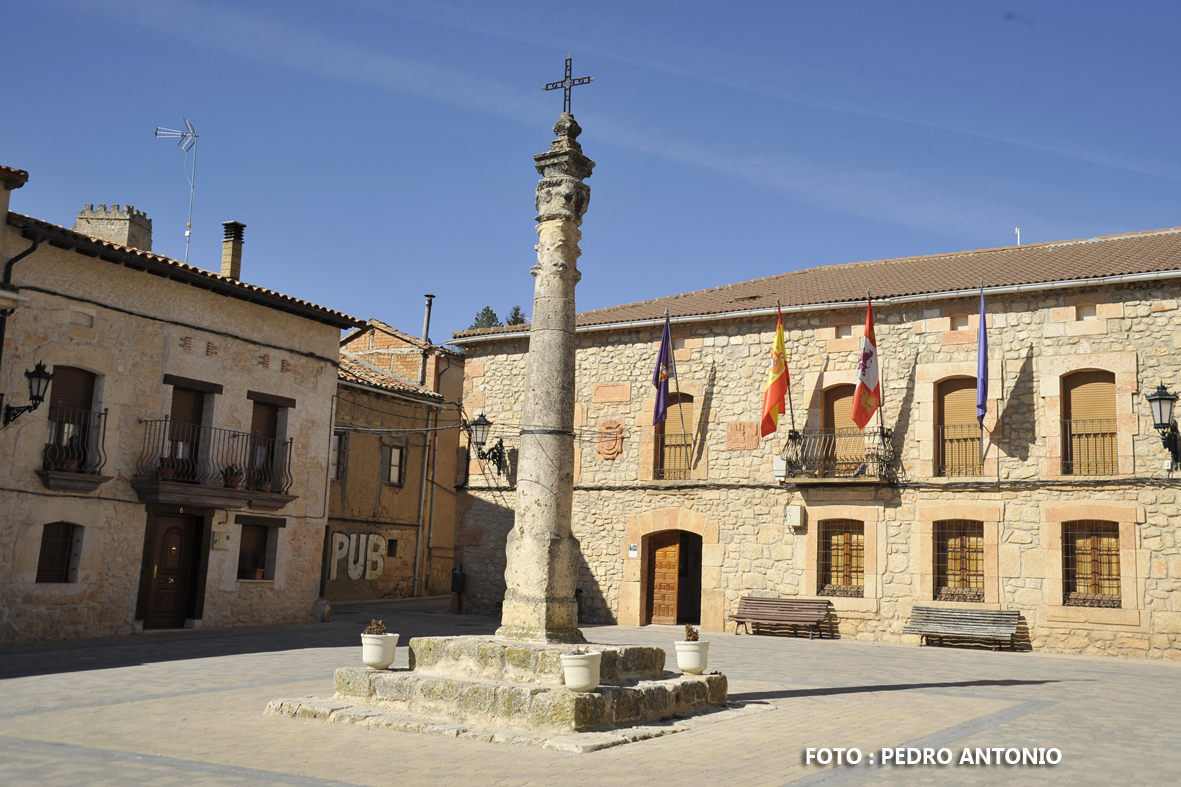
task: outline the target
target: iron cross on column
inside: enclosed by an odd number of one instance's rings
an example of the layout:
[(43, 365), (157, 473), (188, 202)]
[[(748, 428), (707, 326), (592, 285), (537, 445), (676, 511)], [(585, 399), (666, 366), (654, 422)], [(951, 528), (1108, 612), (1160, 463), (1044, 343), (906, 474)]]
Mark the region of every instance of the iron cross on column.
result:
[(544, 91), (563, 89), (564, 93), (563, 113), (571, 113), (571, 87), (586, 84), (595, 81), (593, 77), (572, 78), (572, 59), (570, 54), (568, 54), (565, 63), (565, 76), (563, 80), (549, 83), (542, 87)]

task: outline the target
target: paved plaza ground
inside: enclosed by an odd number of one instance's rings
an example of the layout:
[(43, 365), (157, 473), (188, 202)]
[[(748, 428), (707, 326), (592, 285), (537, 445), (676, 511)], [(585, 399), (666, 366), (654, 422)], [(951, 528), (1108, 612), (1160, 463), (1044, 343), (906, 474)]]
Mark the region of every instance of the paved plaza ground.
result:
[[(331, 624), (163, 633), (8, 649), (0, 654), (0, 785), (110, 785), (544, 785), (878, 785), (951, 784), (1172, 785), (1181, 782), (1181, 734), (1177, 730), (1181, 696), (1181, 664), (797, 638), (710, 633), (710, 663), (730, 677), (731, 700), (772, 704), (772, 710), (585, 755), (262, 715), (271, 698), (331, 694), (334, 667), (359, 663), (358, 632), (371, 617), (381, 618), (406, 641), (412, 636), (492, 633), (496, 620), (449, 614), (442, 599), (336, 605)], [(1063, 756), (1058, 766), (879, 766), (882, 747), (949, 748), (958, 760), (963, 747), (1058, 748)], [(584, 627), (593, 642), (660, 644), (668, 649), (680, 633), (675, 627)], [(858, 747), (866, 756), (859, 767), (805, 765), (806, 747)], [(406, 650), (400, 647), (398, 666), (405, 666)]]

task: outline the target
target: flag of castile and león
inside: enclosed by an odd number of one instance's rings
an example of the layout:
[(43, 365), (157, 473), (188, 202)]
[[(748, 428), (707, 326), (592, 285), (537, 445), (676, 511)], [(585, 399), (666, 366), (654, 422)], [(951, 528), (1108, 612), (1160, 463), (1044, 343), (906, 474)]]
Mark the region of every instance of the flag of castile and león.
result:
[(853, 398), (853, 404), (851, 417), (858, 427), (863, 430), (879, 407), (881, 402), (881, 394), (877, 346), (871, 302), (867, 295), (867, 314), (864, 332), (861, 342), (861, 350), (857, 370), (857, 385)]
[(765, 396), (761, 426), (761, 436), (765, 437), (776, 432), (779, 416), (785, 412), (785, 400), (789, 383), (789, 373), (787, 367), (784, 335), (782, 323), (782, 316), (780, 310), (775, 336), (772, 347), (772, 355), (768, 369)]

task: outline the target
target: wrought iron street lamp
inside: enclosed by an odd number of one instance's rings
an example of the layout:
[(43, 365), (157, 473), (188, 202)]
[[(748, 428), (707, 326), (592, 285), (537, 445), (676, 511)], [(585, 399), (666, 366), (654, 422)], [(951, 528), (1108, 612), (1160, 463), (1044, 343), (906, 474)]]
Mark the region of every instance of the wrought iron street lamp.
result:
[(493, 462), (496, 474), (501, 474), (505, 461), (505, 452), (502, 439), (497, 439), (495, 444), (485, 451), (485, 445), (487, 444), (489, 431), (493, 424), (484, 414), (481, 414), (469, 424), (472, 435), (472, 441), (476, 448), (477, 458), (482, 461), (489, 461)]
[(1170, 453), (1171, 459), (1170, 469), (1175, 469), (1179, 463), (1179, 435), (1177, 423), (1173, 416), (1174, 406), (1179, 396), (1169, 392), (1162, 382), (1154, 392), (1146, 397), (1151, 406), (1154, 423), (1154, 427), (1160, 435), (1164, 446)]
[(28, 381), (29, 393), (29, 404), (21, 407), (15, 407), (7, 404), (4, 409), (3, 426), (7, 426), (23, 414), (37, 409), (44, 400), (50, 383), (54, 376), (46, 367), (44, 362), (38, 362), (32, 371), (26, 370), (24, 374)]

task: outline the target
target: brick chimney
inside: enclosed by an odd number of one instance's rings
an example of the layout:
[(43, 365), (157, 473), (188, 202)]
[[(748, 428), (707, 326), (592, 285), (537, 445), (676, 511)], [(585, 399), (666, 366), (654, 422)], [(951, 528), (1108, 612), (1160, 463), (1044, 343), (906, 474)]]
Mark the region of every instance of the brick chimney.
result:
[(236, 280), (240, 280), (242, 250), (245, 224), (235, 221), (223, 222), (224, 232), (221, 273), (222, 276)]
[(152, 222), (143, 211), (137, 210), (131, 205), (112, 204), (109, 210), (105, 204), (98, 205), (97, 210), (93, 204), (87, 204), (77, 216), (73, 231), (123, 246), (150, 252), (152, 248)]

